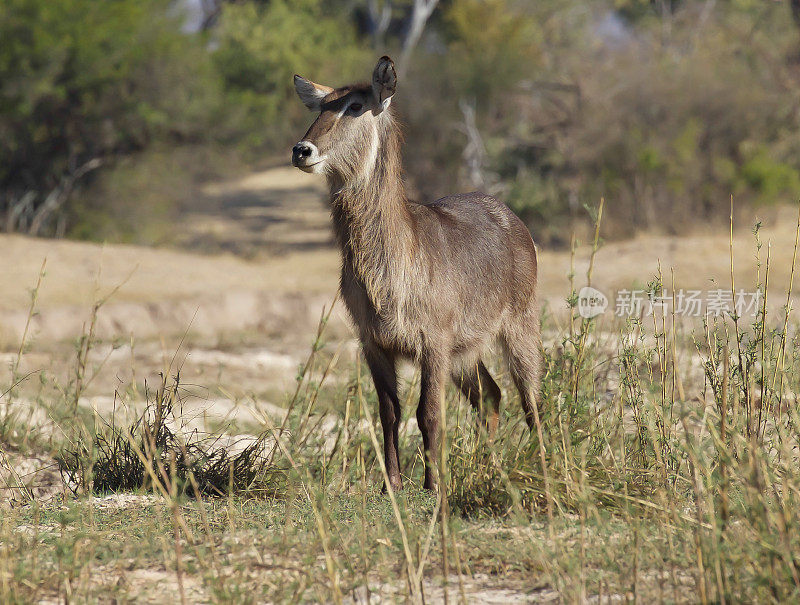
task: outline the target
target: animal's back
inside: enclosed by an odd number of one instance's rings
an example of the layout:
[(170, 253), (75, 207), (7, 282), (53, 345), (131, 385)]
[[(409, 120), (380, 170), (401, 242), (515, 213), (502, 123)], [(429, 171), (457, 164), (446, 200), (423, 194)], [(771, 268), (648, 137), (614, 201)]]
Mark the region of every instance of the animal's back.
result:
[(507, 290), (514, 293), (513, 298), (521, 302), (533, 297), (536, 281), (537, 263), (535, 245), (525, 225), (505, 204), (493, 197), (480, 192), (472, 192), (444, 197), (430, 203), (411, 205), (412, 214), (417, 218), (423, 245), (433, 252), (435, 262), (439, 263), (468, 289), (495, 290)]

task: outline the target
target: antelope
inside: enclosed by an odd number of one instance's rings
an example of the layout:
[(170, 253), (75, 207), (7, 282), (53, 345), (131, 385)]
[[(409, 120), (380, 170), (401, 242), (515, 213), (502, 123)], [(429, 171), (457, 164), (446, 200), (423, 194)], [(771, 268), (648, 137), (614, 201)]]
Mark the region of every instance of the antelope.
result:
[(501, 391), (481, 359), (494, 341), (501, 343), (529, 428), (539, 427), (538, 393), (541, 359), (540, 326), (536, 297), (537, 251), (526, 225), (504, 204), (487, 194), (476, 192), (445, 197), (429, 203), (416, 202), (405, 196), (401, 158), (402, 132), (392, 104), (397, 78), (392, 60), (384, 55), (375, 66), (371, 82), (331, 88), (294, 75), (295, 90), (307, 108), (319, 114), (300, 142), (292, 148), (292, 165), (306, 172), (326, 175), (335, 238), (341, 253), (340, 293), (359, 335), (361, 346), (377, 392), (383, 436), (386, 474), (392, 490), (402, 489), (398, 450), (398, 430), (401, 417), (396, 366), (401, 358), (420, 364), (421, 390), (416, 416), (422, 435), (425, 461), (424, 488), (436, 490), (438, 482), (434, 455), (440, 446), (440, 412), (448, 379), (452, 379), (474, 408), (491, 436), (497, 428)]

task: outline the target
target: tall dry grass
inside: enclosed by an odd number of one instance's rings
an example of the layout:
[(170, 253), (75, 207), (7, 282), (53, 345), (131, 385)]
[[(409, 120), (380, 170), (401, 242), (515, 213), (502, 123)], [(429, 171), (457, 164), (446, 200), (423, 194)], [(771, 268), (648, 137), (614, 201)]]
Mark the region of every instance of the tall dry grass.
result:
[[(247, 454), (232, 457), (215, 449), (213, 438), (190, 441), (172, 431), (163, 419), (178, 416), (179, 382), (165, 379), (140, 422), (122, 428), (74, 412), (74, 391), (65, 392), (62, 433), (70, 437), (58, 445), (62, 466), (76, 492), (63, 498), (73, 517), (33, 502), (6, 515), (0, 529), (0, 599), (14, 601), (54, 594), (90, 598), (98, 588), (79, 579), (97, 564), (76, 555), (81, 547), (98, 554), (103, 547), (67, 537), (97, 530), (88, 494), (121, 490), (156, 491), (165, 508), (140, 528), (154, 545), (137, 550), (144, 564), (160, 558), (175, 575), (181, 598), (190, 602), (192, 586), (198, 583), (215, 599), (245, 602), (255, 594), (279, 601), (327, 599), (340, 602), (375, 592), (417, 602), (436, 597), (469, 602), (479, 573), (492, 573), (524, 592), (547, 586), (569, 602), (618, 597), (646, 602), (792, 602), (800, 596), (800, 474), (798, 470), (800, 352), (791, 305), (797, 242), (783, 310), (773, 317), (764, 298), (755, 316), (718, 315), (691, 326), (670, 308), (618, 322), (579, 317), (576, 290), (585, 277), (573, 276), (570, 323), (559, 333), (545, 316), (546, 340), (540, 430), (528, 431), (501, 363), (494, 363), (507, 397), (498, 434), (491, 439), (454, 389), (448, 396), (446, 437), (438, 463), (443, 485), (437, 496), (420, 491), (422, 459), (413, 419), (402, 424), (402, 462), (410, 486), (403, 492), (379, 491), (386, 481), (375, 417), (375, 395), (360, 359), (345, 364), (340, 350), (324, 340), (332, 307), (323, 312), (310, 355), (300, 369), (282, 420), (263, 414), (263, 431)], [(225, 538), (246, 530), (288, 575), (262, 583), (252, 574), (266, 564), (244, 547), (226, 545)], [(746, 287), (768, 292), (772, 251), (754, 234), (758, 281)], [(43, 530), (61, 514), (61, 539), (56, 543), (15, 533), (15, 523)], [(647, 288), (653, 297), (674, 289), (670, 270), (657, 269)], [(412, 418), (415, 376), (407, 381), (405, 413)], [(75, 360), (78, 368), (93, 340), (82, 340)], [(584, 282), (591, 284), (592, 261)]]

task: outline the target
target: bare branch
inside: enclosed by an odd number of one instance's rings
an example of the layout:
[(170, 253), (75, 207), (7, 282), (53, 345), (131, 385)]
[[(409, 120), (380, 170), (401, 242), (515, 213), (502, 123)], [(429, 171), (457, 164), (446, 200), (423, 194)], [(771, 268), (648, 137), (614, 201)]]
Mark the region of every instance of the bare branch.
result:
[(485, 188), (486, 182), (483, 171), (483, 166), (486, 159), (486, 151), (479, 131), (476, 124), (474, 102), (470, 103), (463, 99), (459, 99), (459, 106), (464, 118), (463, 126), (459, 129), (467, 136), (467, 143), (462, 154), (471, 184), (475, 187), (480, 188)]
[(377, 46), (381, 44), (384, 36), (390, 24), (393, 8), (391, 0), (384, 0), (379, 8), (377, 0), (367, 0), (367, 22), (366, 27), (373, 40), (373, 44)]
[(100, 167), (103, 162), (100, 158), (93, 158), (80, 166), (73, 172), (64, 176), (58, 186), (53, 189), (47, 196), (43, 204), (34, 213), (28, 233), (34, 236), (38, 235), (41, 229), (52, 214), (60, 209), (69, 198), (77, 181), (88, 173)]
[(398, 71), (401, 75), (405, 74), (410, 57), (422, 34), (429, 18), (438, 4), (439, 0), (414, 0), (407, 32), (404, 40), (398, 65)]
[(20, 221), (20, 217), (25, 214), (33, 212), (34, 202), (38, 194), (36, 191), (28, 190), (18, 201), (10, 200), (6, 218), (6, 223), (5, 230), (10, 233), (13, 232)]

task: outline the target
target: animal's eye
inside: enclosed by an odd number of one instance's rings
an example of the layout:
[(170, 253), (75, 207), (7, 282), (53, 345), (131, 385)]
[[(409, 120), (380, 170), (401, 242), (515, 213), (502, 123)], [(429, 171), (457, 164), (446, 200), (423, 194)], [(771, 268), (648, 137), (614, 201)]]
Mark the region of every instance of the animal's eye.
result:
[(348, 110), (354, 113), (358, 112), (362, 109), (363, 105), (361, 103), (355, 102), (348, 107)]

